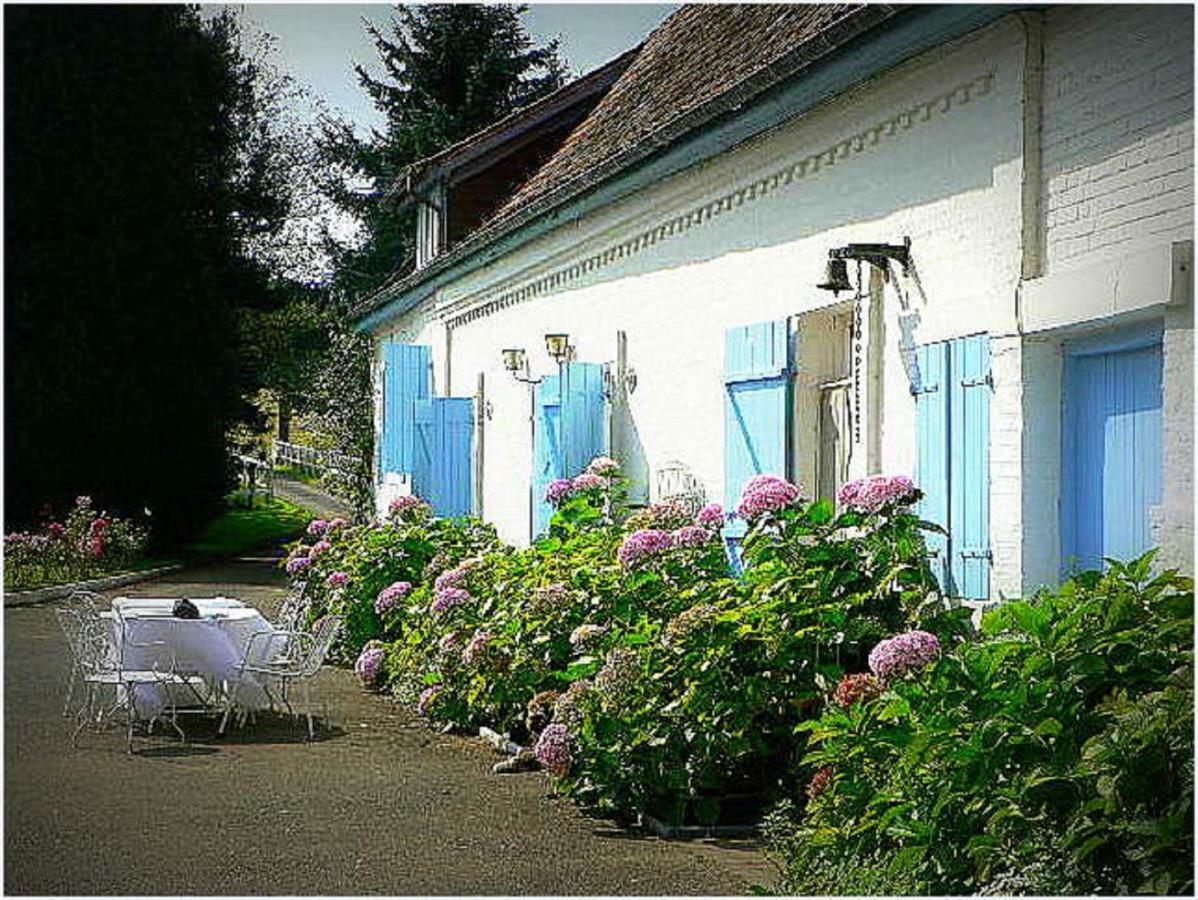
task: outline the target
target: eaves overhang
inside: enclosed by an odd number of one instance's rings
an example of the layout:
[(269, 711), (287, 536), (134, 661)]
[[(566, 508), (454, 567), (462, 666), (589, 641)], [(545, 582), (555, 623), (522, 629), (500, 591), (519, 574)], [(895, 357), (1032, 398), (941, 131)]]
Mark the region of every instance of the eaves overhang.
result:
[(976, 5), (907, 7), (866, 5), (751, 78), (667, 126), (628, 152), (616, 156), (564, 186), (508, 216), (486, 224), (459, 245), (418, 270), (390, 281), (362, 300), (353, 316), (355, 330), (371, 332), (434, 296), (436, 291), (508, 254), (565, 223), (576, 220), (660, 180), (719, 155), (924, 52), (991, 23), (1022, 5)]

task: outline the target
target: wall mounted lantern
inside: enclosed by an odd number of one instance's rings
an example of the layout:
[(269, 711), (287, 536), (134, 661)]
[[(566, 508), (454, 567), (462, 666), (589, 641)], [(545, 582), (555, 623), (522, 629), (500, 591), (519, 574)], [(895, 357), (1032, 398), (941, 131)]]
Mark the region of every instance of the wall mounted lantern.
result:
[(550, 333), (545, 335), (545, 344), (547, 352), (552, 359), (560, 365), (567, 361), (571, 350), (568, 334), (562, 333)]
[(909, 237), (905, 237), (903, 244), (853, 243), (843, 247), (830, 249), (824, 282), (817, 284), (817, 288), (832, 291), (837, 297), (840, 291), (852, 289), (847, 270), (847, 260), (851, 259), (870, 264), (881, 270), (885, 276), (889, 278), (889, 261), (894, 260), (902, 266), (904, 274), (908, 273), (911, 260), (910, 250), (911, 242)]
[(514, 374), (524, 369), (525, 365), (525, 352), (523, 348), (509, 348), (502, 351), (503, 364), (506, 370)]

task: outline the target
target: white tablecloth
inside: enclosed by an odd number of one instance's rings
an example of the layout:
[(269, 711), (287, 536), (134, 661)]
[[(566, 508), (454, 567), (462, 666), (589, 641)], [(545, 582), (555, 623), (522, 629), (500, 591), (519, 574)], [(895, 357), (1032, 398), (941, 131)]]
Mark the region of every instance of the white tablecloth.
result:
[[(107, 613), (112, 639), (124, 669), (168, 671), (172, 665), (179, 674), (197, 674), (203, 677), (210, 690), (222, 695), (230, 686), (252, 634), (274, 630), (256, 609), (227, 598), (193, 599), (202, 616), (198, 619), (179, 619), (170, 614), (176, 598), (117, 598), (112, 604), (121, 614)], [(167, 705), (169, 698), (164, 689), (154, 684), (137, 688), (135, 699), (139, 714), (150, 715), (158, 713)], [(260, 682), (247, 674), (236, 697), (239, 706), (257, 709), (269, 706), (270, 699)], [(258, 639), (254, 648), (255, 657), (271, 653), (271, 640)], [(192, 705), (196, 701), (184, 691), (177, 696), (177, 703)]]

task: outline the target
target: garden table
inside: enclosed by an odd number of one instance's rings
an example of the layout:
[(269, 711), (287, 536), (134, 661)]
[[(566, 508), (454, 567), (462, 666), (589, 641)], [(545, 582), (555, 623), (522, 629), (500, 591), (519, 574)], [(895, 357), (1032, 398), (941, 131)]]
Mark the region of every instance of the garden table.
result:
[[(223, 695), (232, 681), (253, 634), (275, 630), (258, 610), (230, 598), (193, 599), (201, 615), (196, 619), (180, 619), (171, 614), (177, 598), (118, 598), (113, 601), (114, 611), (102, 613), (109, 623), (110, 635), (126, 670), (150, 670), (156, 666), (161, 672), (171, 665), (179, 674), (193, 674), (202, 676), (212, 696)], [(139, 690), (136, 700), (139, 713), (150, 717), (161, 713), (170, 701), (166, 686), (148, 685)], [(247, 674), (238, 693), (238, 705), (250, 709), (261, 709), (270, 706), (270, 697), (261, 682)], [(253, 649), (265, 657), (275, 651), (272, 640), (259, 640)]]

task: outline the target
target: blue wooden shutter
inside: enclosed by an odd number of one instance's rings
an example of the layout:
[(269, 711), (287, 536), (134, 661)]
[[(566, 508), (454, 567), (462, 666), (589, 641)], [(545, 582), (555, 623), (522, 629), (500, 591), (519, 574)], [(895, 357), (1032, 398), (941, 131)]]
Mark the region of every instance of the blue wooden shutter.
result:
[(563, 448), (564, 471), (560, 477), (572, 477), (584, 469), (596, 456), (605, 455), (607, 451), (605, 404), (602, 364), (575, 362), (564, 366), (565, 382), (563, 386), (564, 407), (561, 411), (561, 433)]
[[(735, 510), (745, 483), (756, 474), (787, 475), (789, 405), (790, 345), (787, 322), (783, 319), (729, 329), (725, 335), (725, 508)], [(745, 523), (732, 519), (724, 531), (734, 569), (739, 569), (739, 543), (745, 532)]]
[(435, 514), (442, 517), (470, 515), (473, 498), (473, 401), (469, 398), (433, 398), (416, 401), (414, 405), (415, 432), (413, 486), (414, 492), (429, 502)]
[(413, 473), (415, 438), (414, 404), (429, 397), (431, 393), (431, 347), (424, 345), (407, 344), (390, 339), (385, 343), (384, 360), (384, 396), (383, 437), (380, 464), (383, 474), (391, 472), (409, 474)]
[(1125, 561), (1139, 556), (1153, 545), (1149, 509), (1162, 500), (1162, 351), (1158, 336), (1147, 346), (1081, 355), (1068, 354), (1065, 361), (1061, 507), (1062, 573), (1068, 577), (1074, 568), (1102, 568), (1106, 557)]
[(561, 382), (558, 375), (545, 376), (535, 389), (534, 450), (532, 487), (534, 516), (533, 527), (533, 537), (540, 535), (547, 530), (552, 514), (552, 507), (544, 498), (549, 482), (564, 477), (565, 463), (561, 453)]
[[(917, 461), (916, 481), (924, 494), (918, 510), (920, 518), (949, 529), (949, 493), (948, 386), (949, 346), (945, 343), (919, 346), (916, 351), (918, 382), (914, 387), (916, 407)], [(927, 538), (932, 567), (943, 589), (950, 594), (949, 541), (946, 535), (929, 532)]]
[(951, 579), (960, 597), (972, 599), (987, 599), (990, 594), (991, 554), (989, 540), (989, 417), (991, 388), (989, 338), (985, 334), (952, 340), (950, 347), (950, 370), (952, 374), (949, 416), (951, 440), (950, 476)]

